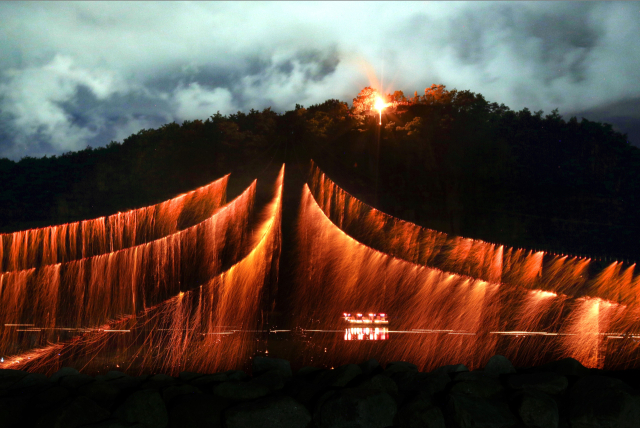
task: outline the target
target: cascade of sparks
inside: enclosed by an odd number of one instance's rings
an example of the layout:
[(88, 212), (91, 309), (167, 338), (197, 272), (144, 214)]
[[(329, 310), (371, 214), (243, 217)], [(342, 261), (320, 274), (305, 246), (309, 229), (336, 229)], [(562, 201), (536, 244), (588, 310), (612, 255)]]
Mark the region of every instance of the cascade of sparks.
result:
[(299, 224), (300, 275), (296, 298), (299, 315), (297, 321), (304, 328), (313, 329), (314, 322), (336, 327), (334, 310), (384, 312), (390, 314), (393, 331), (425, 333), (419, 337), (397, 339), (395, 345), (374, 352), (372, 347), (357, 347), (327, 338), (323, 346), (333, 350), (330, 354), (345, 356), (345, 361), (363, 359), (373, 356), (388, 360), (409, 360), (428, 370), (443, 364), (462, 362), (472, 367), (481, 367), (492, 354), (501, 353), (521, 365), (529, 365), (567, 356), (574, 357), (589, 367), (628, 367), (637, 365), (640, 311), (635, 298), (640, 280), (633, 276), (634, 265), (624, 269), (616, 262), (591, 279), (588, 274), (589, 259), (522, 250), (460, 237), (452, 237), (387, 215), (361, 202), (337, 186), (313, 164), (309, 187), (304, 189)]
[(4, 234), (0, 234), (0, 272), (14, 271), (66, 262), (112, 252), (158, 239), (200, 222), (210, 216), (226, 202), (226, 191), (229, 174), (209, 184), (161, 203), (154, 205), (95, 219)]
[[(6, 355), (85, 332), (89, 328), (101, 325), (108, 320), (136, 313), (165, 300), (171, 296), (203, 282), (220, 273), (221, 267), (237, 261), (249, 237), (247, 229), (253, 207), (256, 185), (255, 180), (245, 192), (200, 223), (159, 239), (117, 251), (73, 261), (18, 271), (6, 272), (0, 275), (0, 307), (6, 308), (0, 314), (0, 355)], [(30, 327), (30, 334), (25, 334), (25, 326)]]
[(278, 177), (275, 196), (265, 211), (266, 217), (255, 236), (249, 253), (228, 269), (196, 288), (178, 293), (156, 305), (87, 330), (84, 334), (66, 342), (57, 343), (6, 358), (1, 367), (49, 373), (55, 372), (64, 361), (73, 360), (84, 372), (95, 372), (104, 367), (106, 362), (121, 361), (122, 369), (133, 374), (159, 370), (165, 373), (176, 375), (181, 371), (188, 370), (204, 373), (239, 368), (255, 349), (255, 330), (258, 324), (259, 303), (270, 276), (277, 275), (279, 254), (281, 243), (281, 211), (284, 165)]
[[(310, 347), (324, 348), (324, 353), (302, 363), (334, 365), (375, 358), (382, 362), (406, 360), (426, 371), (447, 364), (462, 363), (473, 369), (484, 366), (491, 356), (499, 352), (521, 367), (572, 356), (588, 367), (615, 369), (637, 367), (640, 356), (640, 275), (634, 275), (634, 267), (616, 261), (594, 276), (590, 259), (515, 248), (462, 237), (456, 237), (395, 218), (361, 202), (333, 182), (314, 164), (308, 184), (304, 186), (297, 226), (298, 245), (293, 324), (305, 331), (324, 331), (313, 336)], [(64, 364), (94, 373), (117, 364), (130, 374), (159, 371), (175, 375), (184, 370), (208, 372), (241, 368), (257, 348), (261, 324), (260, 312), (271, 305), (279, 271), (284, 165), (278, 175), (274, 196), (258, 220), (254, 212), (256, 181), (230, 203), (225, 204), (228, 176), (196, 190), (160, 204), (94, 220), (0, 235), (0, 367), (51, 373)], [(384, 102), (374, 107), (381, 112)]]

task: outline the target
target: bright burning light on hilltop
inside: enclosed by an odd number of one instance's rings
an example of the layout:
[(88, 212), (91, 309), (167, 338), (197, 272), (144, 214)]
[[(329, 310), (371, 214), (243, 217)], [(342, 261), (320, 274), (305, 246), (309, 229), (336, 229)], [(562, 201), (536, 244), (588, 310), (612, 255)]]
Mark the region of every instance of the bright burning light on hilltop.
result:
[(377, 96), (374, 105), (374, 109), (379, 111), (379, 123), (381, 126), (381, 116), (382, 110), (388, 106), (389, 104), (384, 102), (384, 101), (381, 97)]
[(380, 112), (385, 108), (386, 108), (388, 104), (384, 102), (384, 101), (382, 98), (378, 97), (377, 96), (374, 105), (374, 109), (380, 111)]

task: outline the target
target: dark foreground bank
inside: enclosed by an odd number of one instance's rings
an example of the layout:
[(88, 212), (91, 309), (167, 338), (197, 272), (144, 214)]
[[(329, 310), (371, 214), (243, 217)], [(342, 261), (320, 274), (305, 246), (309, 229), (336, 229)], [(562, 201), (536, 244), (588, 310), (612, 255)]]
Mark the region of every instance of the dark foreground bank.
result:
[(494, 356), (484, 369), (470, 372), (462, 365), (445, 366), (429, 373), (420, 373), (413, 364), (402, 362), (392, 363), (383, 368), (375, 360), (342, 366), (332, 370), (306, 367), (293, 374), (287, 360), (257, 357), (253, 360), (253, 375), (238, 370), (215, 374), (182, 373), (176, 378), (161, 374), (134, 377), (115, 371), (93, 377), (65, 367), (50, 377), (13, 370), (0, 370), (0, 427), (118, 428), (209, 427), (246, 428), (263, 427), (291, 428), (422, 427), (507, 427), (640, 428), (640, 370), (609, 372), (587, 369), (574, 359), (565, 359), (540, 367), (517, 369), (503, 356)]

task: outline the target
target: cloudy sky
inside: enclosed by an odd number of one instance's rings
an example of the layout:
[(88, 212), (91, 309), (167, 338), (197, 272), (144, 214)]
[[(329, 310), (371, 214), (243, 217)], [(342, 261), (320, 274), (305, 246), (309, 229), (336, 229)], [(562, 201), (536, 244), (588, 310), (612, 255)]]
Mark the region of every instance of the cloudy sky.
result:
[(152, 128), (171, 121), (205, 119), (218, 111), (224, 114), (270, 107), (279, 112), (293, 109), (296, 103), (307, 106), (333, 97), (350, 102), (375, 74), (387, 91), (421, 92), (433, 83), (472, 91), (517, 110), (527, 107), (532, 111), (559, 108), (561, 114), (614, 123), (618, 129), (628, 133), (630, 142), (640, 147), (640, 2), (577, 2), (417, 3), (214, 3), (122, 2), (76, 3), (0, 2), (0, 156), (17, 160), (25, 156), (52, 155), (121, 140), (143, 128)]

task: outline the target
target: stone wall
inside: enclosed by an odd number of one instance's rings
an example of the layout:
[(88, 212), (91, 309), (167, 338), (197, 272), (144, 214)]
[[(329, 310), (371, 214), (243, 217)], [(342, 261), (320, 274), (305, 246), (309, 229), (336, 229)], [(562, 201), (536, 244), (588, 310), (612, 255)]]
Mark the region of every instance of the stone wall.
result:
[(610, 372), (588, 369), (573, 359), (565, 359), (540, 367), (517, 369), (503, 356), (494, 356), (484, 369), (470, 372), (462, 365), (443, 366), (429, 373), (419, 372), (414, 364), (403, 362), (390, 363), (384, 369), (375, 360), (328, 369), (305, 367), (293, 374), (288, 360), (254, 357), (252, 377), (241, 371), (207, 374), (183, 372), (176, 378), (161, 374), (134, 376), (115, 371), (93, 377), (65, 367), (51, 376), (12, 370), (0, 370), (0, 427), (113, 428), (129, 427), (144, 428), (186, 427), (269, 428), (365, 428), (405, 427), (409, 428), (480, 427), (597, 428), (640, 428), (640, 370)]

